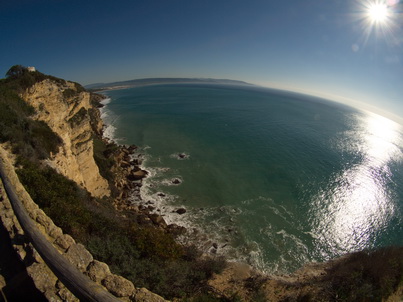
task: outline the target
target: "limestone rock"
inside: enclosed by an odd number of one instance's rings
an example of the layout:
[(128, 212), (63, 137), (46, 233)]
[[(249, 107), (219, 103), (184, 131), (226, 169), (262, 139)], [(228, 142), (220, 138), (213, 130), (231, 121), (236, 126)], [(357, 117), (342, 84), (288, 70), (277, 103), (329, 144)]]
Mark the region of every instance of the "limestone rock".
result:
[(54, 293), (57, 280), (57, 278), (51, 271), (47, 266), (45, 263), (34, 263), (30, 266), (26, 268), (28, 273), (34, 281), (35, 282), (35, 286), (43, 293), (53, 291)]
[(57, 293), (57, 295), (63, 300), (61, 301), (75, 302), (79, 302), (80, 300), (76, 297), (66, 288), (61, 288)]
[[(98, 167), (93, 156), (93, 141), (91, 138), (94, 132), (94, 123), (92, 120), (99, 118), (99, 114), (94, 113), (90, 98), (90, 93), (78, 90), (74, 82), (56, 82), (46, 79), (46, 80), (36, 83), (25, 92), (21, 96), (26, 102), (34, 107), (37, 113), (34, 118), (45, 122), (61, 138), (62, 142), (61, 146), (56, 154), (52, 154), (51, 158), (47, 162), (48, 165), (54, 168), (60, 173), (67, 177), (86, 189), (95, 197), (109, 196), (110, 192), (108, 182), (100, 175)], [(95, 128), (101, 128), (98, 124)], [(90, 114), (95, 118), (91, 119)]]
[(133, 283), (126, 279), (120, 276), (110, 274), (102, 281), (102, 285), (106, 287), (108, 291), (118, 297), (128, 297), (132, 295), (135, 289)]
[(80, 271), (85, 272), (89, 264), (93, 261), (93, 257), (88, 251), (82, 244), (74, 244), (70, 246), (65, 255), (70, 261), (72, 263), (77, 266), (77, 267)]
[(87, 269), (87, 274), (90, 278), (92, 280), (99, 283), (109, 275), (111, 274), (110, 270), (107, 264), (94, 260), (94, 261), (90, 263)]
[(139, 288), (141, 289), (136, 289), (134, 296), (136, 302), (165, 302), (168, 300), (166, 300), (160, 296), (151, 292), (145, 288)]
[(67, 250), (71, 245), (75, 244), (75, 240), (69, 235), (68, 234), (64, 234), (64, 235), (59, 236), (54, 242), (57, 246), (64, 250)]

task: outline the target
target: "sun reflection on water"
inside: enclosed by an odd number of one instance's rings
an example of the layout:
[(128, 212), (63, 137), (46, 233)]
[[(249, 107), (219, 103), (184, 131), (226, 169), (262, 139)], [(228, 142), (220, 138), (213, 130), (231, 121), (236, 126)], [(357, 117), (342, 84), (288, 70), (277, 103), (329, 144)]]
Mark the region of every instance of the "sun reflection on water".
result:
[(354, 164), (335, 174), (330, 181), (328, 187), (322, 189), (313, 200), (313, 212), (311, 218), (314, 233), (318, 240), (318, 249), (322, 257), (329, 258), (348, 252), (365, 248), (372, 247), (377, 235), (385, 229), (395, 210), (395, 205), (392, 194), (387, 187), (387, 183), (391, 181), (391, 173), (388, 163), (402, 158), (402, 152), (399, 145), (401, 139), (400, 132), (400, 126), (392, 121), (374, 114), (368, 114), (363, 117), (354, 116), (358, 126), (347, 134), (349, 139), (339, 142), (337, 147), (348, 153), (354, 152), (360, 155), (359, 163)]

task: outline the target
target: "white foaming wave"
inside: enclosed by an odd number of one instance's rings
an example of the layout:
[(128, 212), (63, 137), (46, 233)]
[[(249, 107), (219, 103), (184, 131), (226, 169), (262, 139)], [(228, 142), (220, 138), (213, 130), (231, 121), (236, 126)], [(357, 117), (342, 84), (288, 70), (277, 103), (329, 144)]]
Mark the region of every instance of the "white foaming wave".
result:
[[(182, 202), (178, 202), (180, 197), (163, 191), (163, 186), (172, 186), (172, 179), (176, 178), (183, 179), (179, 176), (175, 177), (171, 176), (167, 179), (161, 179), (159, 176), (170, 169), (166, 167), (147, 167), (147, 161), (152, 159), (150, 154), (146, 154), (141, 168), (147, 171), (148, 175), (143, 181), (140, 191), (141, 199), (132, 202), (146, 206), (151, 206), (152, 212), (156, 213), (162, 216), (167, 224), (174, 224), (187, 228), (187, 233), (177, 238), (180, 243), (196, 245), (202, 252), (219, 256), (224, 256), (230, 261), (247, 263), (257, 269), (263, 271), (267, 268), (263, 255), (262, 249), (256, 242), (248, 241), (244, 244), (245, 240), (237, 225), (237, 216), (242, 215), (244, 211), (240, 208), (231, 206), (225, 206), (201, 208), (189, 207)], [(186, 213), (181, 215), (176, 212), (180, 208), (186, 208)], [(147, 149), (147, 146), (142, 150)]]
[(114, 141), (115, 139), (115, 135), (116, 127), (112, 125), (107, 125), (103, 130), (103, 136), (108, 139)]
[(111, 98), (107, 98), (103, 99), (101, 102), (100, 100), (100, 104), (104, 105), (105, 106), (111, 102)]
[[(144, 179), (140, 191), (141, 200), (133, 200), (133, 203), (154, 207), (154, 212), (162, 216), (167, 224), (174, 224), (187, 228), (187, 234), (178, 237), (178, 241), (184, 244), (195, 244), (203, 253), (211, 253), (228, 256), (230, 260), (236, 261), (240, 260), (237, 249), (232, 246), (230, 237), (228, 233), (229, 228), (233, 229), (233, 233), (239, 233), (235, 229), (234, 222), (230, 226), (221, 219), (212, 223), (209, 227), (203, 224), (204, 218), (219, 213), (228, 213), (232, 215), (238, 215), (241, 209), (235, 209), (230, 207), (212, 208), (208, 209), (194, 208), (190, 208), (183, 204), (178, 203), (179, 196), (169, 194), (158, 189), (163, 185), (167, 183), (171, 183), (171, 180), (157, 180), (154, 178), (170, 168), (160, 167), (142, 167), (148, 172), (148, 176)], [(175, 211), (179, 208), (185, 208), (187, 213), (180, 215)], [(216, 244), (218, 249), (212, 247)]]
[(117, 129), (115, 125), (118, 119), (118, 118), (113, 112), (109, 110), (107, 104), (108, 104), (113, 100), (110, 98), (106, 98), (101, 101), (100, 100), (100, 104), (104, 105), (103, 107), (99, 108), (100, 114), (100, 116), (104, 124), (103, 135), (103, 137), (114, 142), (118, 143), (123, 140), (125, 139), (123, 138), (117, 138), (115, 135)]
[(176, 152), (172, 154), (171, 153), (170, 158), (173, 158), (179, 160), (186, 160), (190, 158), (190, 155), (188, 153), (184, 152)]

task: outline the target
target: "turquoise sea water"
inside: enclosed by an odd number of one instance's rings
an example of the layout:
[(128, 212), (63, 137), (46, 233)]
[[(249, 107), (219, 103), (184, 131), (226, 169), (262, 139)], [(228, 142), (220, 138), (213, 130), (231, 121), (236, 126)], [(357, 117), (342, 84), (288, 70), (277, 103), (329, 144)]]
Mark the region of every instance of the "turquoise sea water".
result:
[[(202, 231), (189, 235), (200, 239), (200, 233), (205, 233), (211, 241), (205, 240), (204, 248), (212, 250), (211, 243), (217, 243), (217, 252), (235, 259), (242, 259), (267, 272), (290, 272), (310, 261), (323, 261), (352, 251), (382, 246), (403, 244), (403, 129), (399, 124), (380, 116), (309, 96), (249, 86), (197, 85), (183, 84), (140, 87), (106, 92), (111, 100), (103, 110), (103, 119), (115, 129), (113, 135), (119, 142), (138, 145), (145, 157), (144, 168), (150, 171), (150, 177), (143, 183), (143, 199), (159, 206), (168, 221), (186, 225)], [(188, 211), (183, 215), (171, 212), (180, 207), (185, 207)], [(172, 179), (182, 180), (179, 185), (173, 184)]]

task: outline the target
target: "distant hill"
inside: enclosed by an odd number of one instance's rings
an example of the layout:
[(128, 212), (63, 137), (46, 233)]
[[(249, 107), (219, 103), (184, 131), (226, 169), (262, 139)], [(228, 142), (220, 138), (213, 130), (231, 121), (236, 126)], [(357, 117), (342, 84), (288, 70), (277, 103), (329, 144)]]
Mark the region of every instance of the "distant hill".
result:
[(140, 86), (158, 84), (165, 84), (188, 83), (199, 83), (222, 84), (245, 85), (253, 85), (243, 81), (224, 79), (200, 78), (146, 78), (144, 79), (139, 79), (124, 81), (108, 83), (96, 83), (84, 86), (86, 89), (95, 90), (105, 90), (122, 88), (126, 88)]

